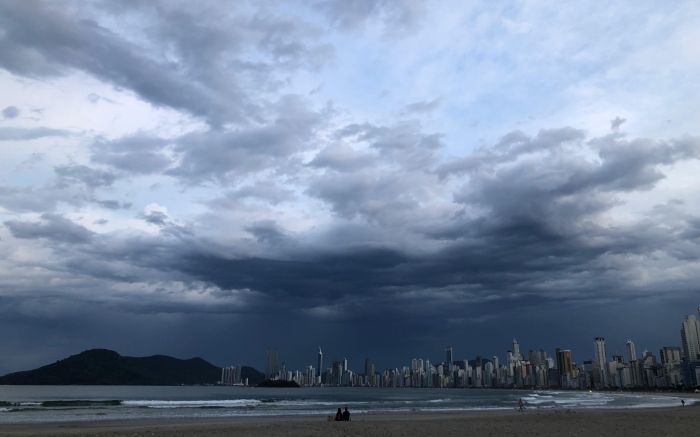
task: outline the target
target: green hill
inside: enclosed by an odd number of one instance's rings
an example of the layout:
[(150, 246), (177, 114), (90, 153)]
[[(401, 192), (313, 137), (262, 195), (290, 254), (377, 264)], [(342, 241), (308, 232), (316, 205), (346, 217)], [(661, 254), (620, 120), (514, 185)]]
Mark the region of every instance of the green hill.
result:
[(220, 378), (222, 369), (200, 358), (193, 358), (184, 360), (162, 355), (157, 355), (146, 357), (126, 357), (107, 349), (92, 349), (45, 366), (32, 370), (13, 373), (0, 377), (0, 385), (176, 385), (215, 384)]

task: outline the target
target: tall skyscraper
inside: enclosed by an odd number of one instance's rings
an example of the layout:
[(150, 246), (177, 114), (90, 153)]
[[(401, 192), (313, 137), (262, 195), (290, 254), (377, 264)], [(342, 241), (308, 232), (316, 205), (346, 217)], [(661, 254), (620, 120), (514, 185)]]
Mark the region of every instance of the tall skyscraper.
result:
[(682, 323), (681, 331), (682, 347), (684, 356), (688, 362), (700, 361), (700, 322), (694, 315), (688, 315)]
[(637, 356), (634, 342), (630, 339), (626, 340), (626, 344), (628, 355), (629, 362), (631, 362), (637, 360)]
[(317, 360), (317, 383), (320, 384), (322, 383), (322, 375), (324, 371), (323, 364), (323, 355), (320, 345), (318, 349)]
[(572, 354), (571, 350), (557, 348), (556, 350), (557, 362), (557, 366), (561, 377), (562, 376), (569, 376), (573, 373)]
[(448, 367), (452, 365), (453, 361), (453, 348), (451, 347), (449, 347), (445, 349), (446, 358), (445, 360)]
[(266, 372), (265, 374), (266, 378), (276, 378), (278, 374), (279, 370), (278, 359), (278, 355), (276, 350), (267, 350), (266, 355)]
[(374, 373), (374, 366), (371, 362), (369, 358), (366, 358), (365, 363), (365, 375), (368, 376), (372, 376)]
[(664, 365), (675, 365), (680, 364), (681, 360), (681, 349), (678, 347), (664, 346), (660, 351), (660, 356), (661, 360)]
[(513, 356), (515, 360), (522, 360), (522, 356), (520, 353), (519, 345), (518, 341), (514, 338), (513, 337), (512, 344), (512, 350)]
[(607, 356), (605, 346), (605, 341), (603, 337), (595, 337), (594, 341), (595, 351), (595, 368), (598, 370), (600, 378), (599, 382), (604, 386), (608, 386), (607, 363)]

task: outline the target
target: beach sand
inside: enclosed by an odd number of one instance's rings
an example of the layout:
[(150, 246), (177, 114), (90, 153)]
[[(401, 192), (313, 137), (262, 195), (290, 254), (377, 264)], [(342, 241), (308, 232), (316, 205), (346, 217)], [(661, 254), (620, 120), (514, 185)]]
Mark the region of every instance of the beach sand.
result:
[(480, 436), (508, 437), (519, 436), (598, 436), (633, 437), (695, 436), (700, 435), (700, 406), (688, 406), (673, 408), (610, 410), (552, 410), (546, 411), (528, 410), (522, 413), (514, 411), (403, 415), (356, 415), (351, 422), (327, 422), (325, 417), (301, 417), (153, 420), (98, 422), (80, 422), (53, 424), (32, 424), (0, 425), (0, 436), (252, 436), (287, 436), (291, 437), (312, 436), (332, 437), (337, 436), (391, 437), (396, 436)]

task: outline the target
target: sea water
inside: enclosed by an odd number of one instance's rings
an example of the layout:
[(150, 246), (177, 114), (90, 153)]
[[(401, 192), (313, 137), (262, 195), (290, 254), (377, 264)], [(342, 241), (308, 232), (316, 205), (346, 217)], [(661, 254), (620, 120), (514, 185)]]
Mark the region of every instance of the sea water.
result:
[(352, 414), (432, 413), (489, 410), (511, 410), (517, 408), (517, 400), (522, 398), (530, 409), (643, 408), (680, 405), (680, 397), (646, 394), (573, 391), (541, 391), (489, 389), (337, 388), (270, 388), (207, 386), (0, 386), (0, 423), (15, 423), (63, 421), (200, 417), (206, 418), (256, 416), (334, 415), (338, 408), (348, 407)]

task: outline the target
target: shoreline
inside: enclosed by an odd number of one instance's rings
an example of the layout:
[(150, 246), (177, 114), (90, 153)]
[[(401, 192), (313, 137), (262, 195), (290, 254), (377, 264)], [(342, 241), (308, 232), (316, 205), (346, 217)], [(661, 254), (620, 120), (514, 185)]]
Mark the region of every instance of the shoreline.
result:
[[(170, 418), (124, 419), (100, 421), (81, 421), (25, 424), (0, 424), (0, 435), (5, 436), (89, 436), (153, 435), (160, 436), (206, 435), (287, 436), (300, 436), (357, 435), (381, 437), (423, 435), (464, 435), (466, 430), (491, 435), (536, 435), (540, 436), (571, 435), (614, 435), (620, 437), (658, 434), (665, 435), (693, 435), (700, 427), (700, 404), (696, 402), (694, 406), (676, 407), (602, 409), (531, 409), (521, 412), (515, 410), (477, 411), (407, 414), (353, 414), (351, 422), (328, 422), (325, 416), (294, 416), (191, 418)], [(527, 430), (524, 434), (517, 433)]]

